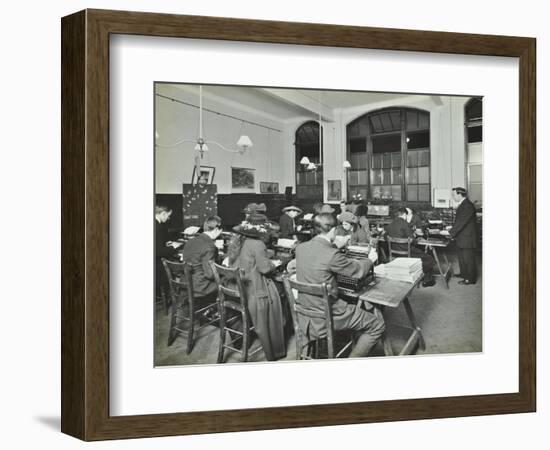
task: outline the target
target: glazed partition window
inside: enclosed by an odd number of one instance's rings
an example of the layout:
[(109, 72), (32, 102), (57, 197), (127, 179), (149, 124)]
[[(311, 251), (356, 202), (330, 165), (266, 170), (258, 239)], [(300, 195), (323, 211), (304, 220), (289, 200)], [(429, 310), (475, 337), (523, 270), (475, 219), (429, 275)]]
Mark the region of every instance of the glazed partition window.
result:
[(347, 126), (348, 158), (351, 164), (348, 182), (348, 195), (361, 194), (363, 198), (374, 200), (384, 200), (430, 202), (430, 118), (429, 113), (421, 110), (408, 108), (388, 108), (366, 114), (356, 119)]

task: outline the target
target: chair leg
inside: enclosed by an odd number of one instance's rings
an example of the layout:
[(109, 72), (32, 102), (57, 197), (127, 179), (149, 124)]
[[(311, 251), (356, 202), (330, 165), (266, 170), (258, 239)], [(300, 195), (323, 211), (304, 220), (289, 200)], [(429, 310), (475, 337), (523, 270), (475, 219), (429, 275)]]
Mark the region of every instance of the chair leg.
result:
[(225, 323), (225, 312), (223, 308), (220, 308), (220, 339), (218, 355), (217, 359), (217, 363), (222, 363), (224, 359), (225, 339), (226, 332)]
[(179, 310), (178, 306), (173, 303), (172, 302), (171, 311), (171, 316), (168, 336), (167, 345), (167, 346), (171, 346), (177, 337), (178, 333), (176, 329), (178, 325), (178, 310)]
[(192, 350), (194, 342), (194, 329), (195, 315), (194, 306), (190, 305), (189, 316), (189, 327), (187, 335), (187, 343), (186, 354), (189, 355)]
[(244, 314), (243, 315), (243, 341), (242, 346), (243, 344), (241, 361), (243, 362), (247, 362), (248, 358), (249, 342), (249, 336), (250, 328), (248, 323), (248, 319), (246, 318)]

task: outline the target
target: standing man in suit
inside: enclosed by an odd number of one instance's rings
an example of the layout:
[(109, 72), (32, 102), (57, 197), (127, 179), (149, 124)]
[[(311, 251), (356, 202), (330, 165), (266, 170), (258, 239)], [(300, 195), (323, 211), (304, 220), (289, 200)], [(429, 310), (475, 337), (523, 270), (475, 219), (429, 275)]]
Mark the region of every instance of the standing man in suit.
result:
[[(296, 250), (296, 279), (301, 282), (317, 284), (326, 283), (328, 287), (333, 315), (335, 330), (354, 330), (359, 335), (356, 343), (351, 352), (350, 357), (362, 357), (367, 355), (382, 335), (385, 329), (384, 320), (371, 313), (348, 303), (338, 297), (338, 289), (336, 279), (337, 274), (357, 278), (361, 278), (367, 275), (373, 264), (371, 260), (355, 260), (347, 257), (332, 245), (336, 235), (336, 220), (331, 213), (319, 213), (314, 220), (314, 225), (317, 235), (309, 241), (298, 246)], [(298, 323), (305, 335), (312, 339), (327, 336), (325, 318), (313, 318), (309, 319), (301, 318)], [(321, 304), (322, 299), (318, 297), (300, 293), (300, 304), (309, 309), (323, 311)]]
[(168, 281), (162, 263), (162, 258), (169, 258), (175, 255), (175, 249), (182, 245), (180, 243), (171, 241), (167, 223), (171, 216), (172, 210), (168, 207), (164, 205), (157, 205), (155, 208), (155, 269), (156, 277), (155, 288), (156, 296), (168, 295)]
[(279, 238), (296, 239), (296, 230), (295, 219), (298, 215), (302, 213), (301, 209), (295, 206), (289, 206), (282, 209), (283, 214), (280, 218), (279, 224), (280, 228), (279, 234)]
[(477, 271), (475, 257), (475, 250), (478, 244), (478, 238), (476, 216), (476, 211), (474, 205), (467, 197), (467, 190), (461, 187), (457, 187), (452, 189), (452, 195), (453, 199), (458, 205), (456, 212), (454, 225), (449, 231), (451, 238), (455, 240), (457, 247), (460, 272), (459, 277), (463, 278), (458, 284), (466, 285), (475, 284), (477, 280)]

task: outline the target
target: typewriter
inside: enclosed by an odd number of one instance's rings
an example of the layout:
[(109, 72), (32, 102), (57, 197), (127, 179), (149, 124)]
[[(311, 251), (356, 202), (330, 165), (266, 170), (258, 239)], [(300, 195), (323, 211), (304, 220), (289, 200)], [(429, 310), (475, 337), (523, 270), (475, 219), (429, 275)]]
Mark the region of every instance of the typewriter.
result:
[[(339, 289), (346, 294), (354, 294), (362, 290), (374, 281), (374, 272), (372, 267), (366, 277), (358, 278), (350, 277), (338, 274), (336, 278)], [(345, 252), (348, 257), (359, 260), (368, 258), (371, 247), (370, 245), (368, 246), (348, 246)]]

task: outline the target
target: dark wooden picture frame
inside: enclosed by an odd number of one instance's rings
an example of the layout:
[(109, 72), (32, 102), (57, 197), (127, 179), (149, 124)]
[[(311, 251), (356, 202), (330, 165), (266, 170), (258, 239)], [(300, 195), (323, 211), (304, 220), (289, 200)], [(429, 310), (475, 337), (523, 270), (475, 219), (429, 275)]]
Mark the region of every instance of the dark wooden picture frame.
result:
[[(63, 432), (85, 440), (128, 438), (390, 421), (525, 412), (535, 411), (536, 403), (536, 212), (535, 95), (536, 41), (532, 38), (281, 22), (99, 10), (85, 10), (63, 18), (61, 23), (62, 39), (62, 407), (61, 427)], [(128, 416), (109, 416), (109, 50), (109, 36), (113, 34), (123, 34), (356, 48), (514, 57), (519, 58), (519, 165), (520, 175), (519, 234), (521, 241), (519, 253), (519, 391), (513, 393), (281, 407), (270, 408)]]
[[(200, 175), (206, 174), (207, 176), (207, 184), (213, 184), (216, 168), (211, 166), (201, 166), (200, 169), (201, 174)], [(197, 175), (197, 166), (193, 166), (193, 171), (191, 184), (197, 184), (198, 182), (199, 177)]]

